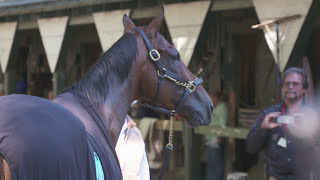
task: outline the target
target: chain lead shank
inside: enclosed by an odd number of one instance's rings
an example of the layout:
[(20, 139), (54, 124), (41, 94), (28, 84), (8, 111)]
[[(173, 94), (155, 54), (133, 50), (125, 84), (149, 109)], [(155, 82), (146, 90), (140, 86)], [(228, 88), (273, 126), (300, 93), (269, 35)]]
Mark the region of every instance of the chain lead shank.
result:
[(165, 146), (168, 148), (172, 151), (173, 149), (173, 132), (174, 118), (173, 116), (170, 116), (170, 120), (169, 131), (168, 144)]

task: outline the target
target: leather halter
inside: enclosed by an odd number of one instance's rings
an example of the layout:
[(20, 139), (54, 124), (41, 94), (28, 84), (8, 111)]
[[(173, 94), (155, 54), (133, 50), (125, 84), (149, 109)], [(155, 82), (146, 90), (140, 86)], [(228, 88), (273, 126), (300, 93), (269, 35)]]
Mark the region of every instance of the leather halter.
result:
[[(136, 27), (133, 30), (138, 32), (142, 37), (149, 51), (149, 55), (157, 67), (158, 69), (158, 88), (155, 96), (150, 104), (147, 104), (141, 103), (141, 105), (145, 106), (154, 110), (159, 111), (166, 114), (170, 116), (174, 116), (181, 109), (182, 105), (186, 100), (189, 94), (190, 94), (195, 91), (196, 87), (203, 82), (202, 78), (196, 78), (195, 80), (191, 81), (186, 80), (182, 78), (177, 74), (168, 70), (165, 69), (161, 64), (159, 60), (160, 60), (160, 55), (158, 51), (152, 47), (151, 43), (149, 39), (146, 35), (145, 32), (140, 29)], [(185, 87), (185, 91), (183, 95), (175, 109), (176, 110), (170, 110), (157, 106), (154, 104), (158, 98), (159, 93), (162, 81), (165, 77), (166, 78), (180, 86)]]

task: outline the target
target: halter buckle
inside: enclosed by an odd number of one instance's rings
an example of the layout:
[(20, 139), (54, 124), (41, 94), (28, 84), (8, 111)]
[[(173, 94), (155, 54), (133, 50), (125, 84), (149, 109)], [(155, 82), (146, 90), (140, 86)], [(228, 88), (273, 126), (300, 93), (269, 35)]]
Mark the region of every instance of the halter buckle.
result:
[[(160, 59), (160, 55), (158, 51), (156, 49), (152, 49), (149, 53), (150, 56), (153, 61), (156, 61)], [(157, 56), (155, 57), (153, 56), (153, 52), (155, 52)]]
[[(157, 71), (158, 76), (162, 78), (164, 78), (166, 73), (166, 69), (164, 67), (161, 72), (160, 74), (160, 70)], [(162, 72), (164, 74), (161, 74)]]
[(189, 81), (188, 86), (187, 84), (186, 88), (191, 94), (196, 88), (196, 85), (192, 82), (194, 81)]

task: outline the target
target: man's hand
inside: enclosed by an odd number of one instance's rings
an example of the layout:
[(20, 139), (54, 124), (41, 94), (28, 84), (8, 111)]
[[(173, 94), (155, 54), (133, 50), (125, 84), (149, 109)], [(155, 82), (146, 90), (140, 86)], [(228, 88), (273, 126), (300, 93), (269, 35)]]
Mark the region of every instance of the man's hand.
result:
[(272, 129), (276, 127), (281, 126), (279, 123), (275, 122), (275, 119), (282, 113), (280, 112), (272, 112), (268, 114), (267, 114), (264, 119), (262, 123), (261, 124), (261, 128), (266, 129)]

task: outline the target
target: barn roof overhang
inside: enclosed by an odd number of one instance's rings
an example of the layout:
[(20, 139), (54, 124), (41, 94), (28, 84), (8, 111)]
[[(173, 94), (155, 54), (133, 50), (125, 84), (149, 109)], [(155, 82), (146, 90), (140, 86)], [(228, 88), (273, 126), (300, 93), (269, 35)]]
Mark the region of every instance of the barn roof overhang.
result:
[(131, 6), (130, 2), (135, 2), (135, 0), (62, 0), (7, 0), (0, 0), (0, 17), (7, 17), (24, 15), (29, 14), (34, 14), (54, 12), (67, 10), (74, 9), (78, 9), (99, 6), (107, 9), (108, 7), (113, 9), (116, 8), (121, 8), (121, 6)]
[[(13, 21), (19, 20), (19, 22), (24, 21), (31, 21), (33, 16), (49, 17), (62, 16), (71, 14), (75, 16), (81, 16), (90, 14), (95, 12), (122, 9), (153, 8), (160, 5), (160, 2), (155, 0), (0, 0), (0, 22)], [(228, 10), (249, 8), (253, 8), (252, 0), (214, 0), (210, 7), (210, 11), (223, 11)], [(170, 0), (164, 4), (180, 3), (184, 3), (190, 0)], [(145, 17), (152, 17), (157, 14), (153, 11), (147, 11), (143, 13)]]

